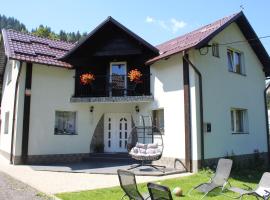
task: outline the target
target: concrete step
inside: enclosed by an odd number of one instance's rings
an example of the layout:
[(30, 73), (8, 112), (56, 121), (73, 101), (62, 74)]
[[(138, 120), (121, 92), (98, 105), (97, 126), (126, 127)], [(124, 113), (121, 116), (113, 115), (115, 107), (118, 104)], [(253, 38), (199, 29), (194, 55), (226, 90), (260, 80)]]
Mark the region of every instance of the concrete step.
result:
[(137, 161), (132, 158), (131, 157), (128, 153), (91, 153), (90, 152), (89, 157), (82, 159), (85, 161), (94, 161), (92, 160), (99, 161), (123, 161), (133, 163), (138, 163)]

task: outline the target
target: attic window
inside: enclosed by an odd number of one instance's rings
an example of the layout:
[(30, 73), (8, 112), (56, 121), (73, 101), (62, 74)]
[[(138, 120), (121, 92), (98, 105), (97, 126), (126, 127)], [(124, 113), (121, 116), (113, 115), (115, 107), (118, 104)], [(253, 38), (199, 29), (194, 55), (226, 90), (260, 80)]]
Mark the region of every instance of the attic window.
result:
[(244, 75), (245, 73), (245, 71), (243, 63), (243, 53), (242, 53), (239, 51), (232, 49), (227, 49), (227, 55), (228, 65), (228, 69), (230, 72), (234, 72), (235, 73)]
[(219, 57), (219, 44), (217, 43), (213, 43), (212, 46), (212, 55), (215, 57)]

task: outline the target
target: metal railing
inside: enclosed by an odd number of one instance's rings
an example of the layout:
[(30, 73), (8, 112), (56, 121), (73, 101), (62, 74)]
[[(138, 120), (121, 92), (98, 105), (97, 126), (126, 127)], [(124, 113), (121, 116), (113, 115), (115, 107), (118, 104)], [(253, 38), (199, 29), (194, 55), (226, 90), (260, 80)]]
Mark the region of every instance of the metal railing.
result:
[(144, 75), (141, 77), (139, 82), (133, 82), (129, 80), (128, 76), (124, 75), (97, 75), (96, 77), (95, 75), (95, 80), (91, 83), (87, 85), (84, 85), (80, 83), (80, 79), (79, 77), (75, 77), (75, 97), (102, 97), (123, 96), (145, 96), (150, 95), (150, 75)]

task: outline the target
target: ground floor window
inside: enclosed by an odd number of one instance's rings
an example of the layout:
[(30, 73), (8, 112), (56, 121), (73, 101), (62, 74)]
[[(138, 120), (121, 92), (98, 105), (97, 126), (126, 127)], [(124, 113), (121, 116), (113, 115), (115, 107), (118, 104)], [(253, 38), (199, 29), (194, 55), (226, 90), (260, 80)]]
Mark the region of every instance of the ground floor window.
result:
[(153, 125), (159, 128), (160, 128), (161, 131), (164, 132), (164, 109), (160, 109), (156, 110), (153, 110)]
[(4, 134), (8, 134), (9, 132), (9, 112), (5, 112), (5, 116), (4, 127)]
[(236, 134), (247, 133), (248, 133), (248, 118), (247, 109), (240, 109), (235, 108), (231, 109), (231, 129), (232, 133)]
[(55, 114), (55, 128), (54, 130), (55, 134), (60, 135), (71, 135), (76, 134), (76, 112), (62, 111), (56, 111)]

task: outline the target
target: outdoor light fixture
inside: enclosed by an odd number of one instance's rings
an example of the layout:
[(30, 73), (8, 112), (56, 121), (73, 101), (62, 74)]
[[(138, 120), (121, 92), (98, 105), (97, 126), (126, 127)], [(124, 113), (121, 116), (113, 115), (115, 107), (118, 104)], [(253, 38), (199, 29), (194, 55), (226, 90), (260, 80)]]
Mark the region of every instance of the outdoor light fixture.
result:
[(135, 111), (138, 113), (140, 110), (139, 111), (139, 106), (137, 104), (135, 107)]
[(94, 110), (94, 106), (91, 106), (90, 109), (91, 114)]

